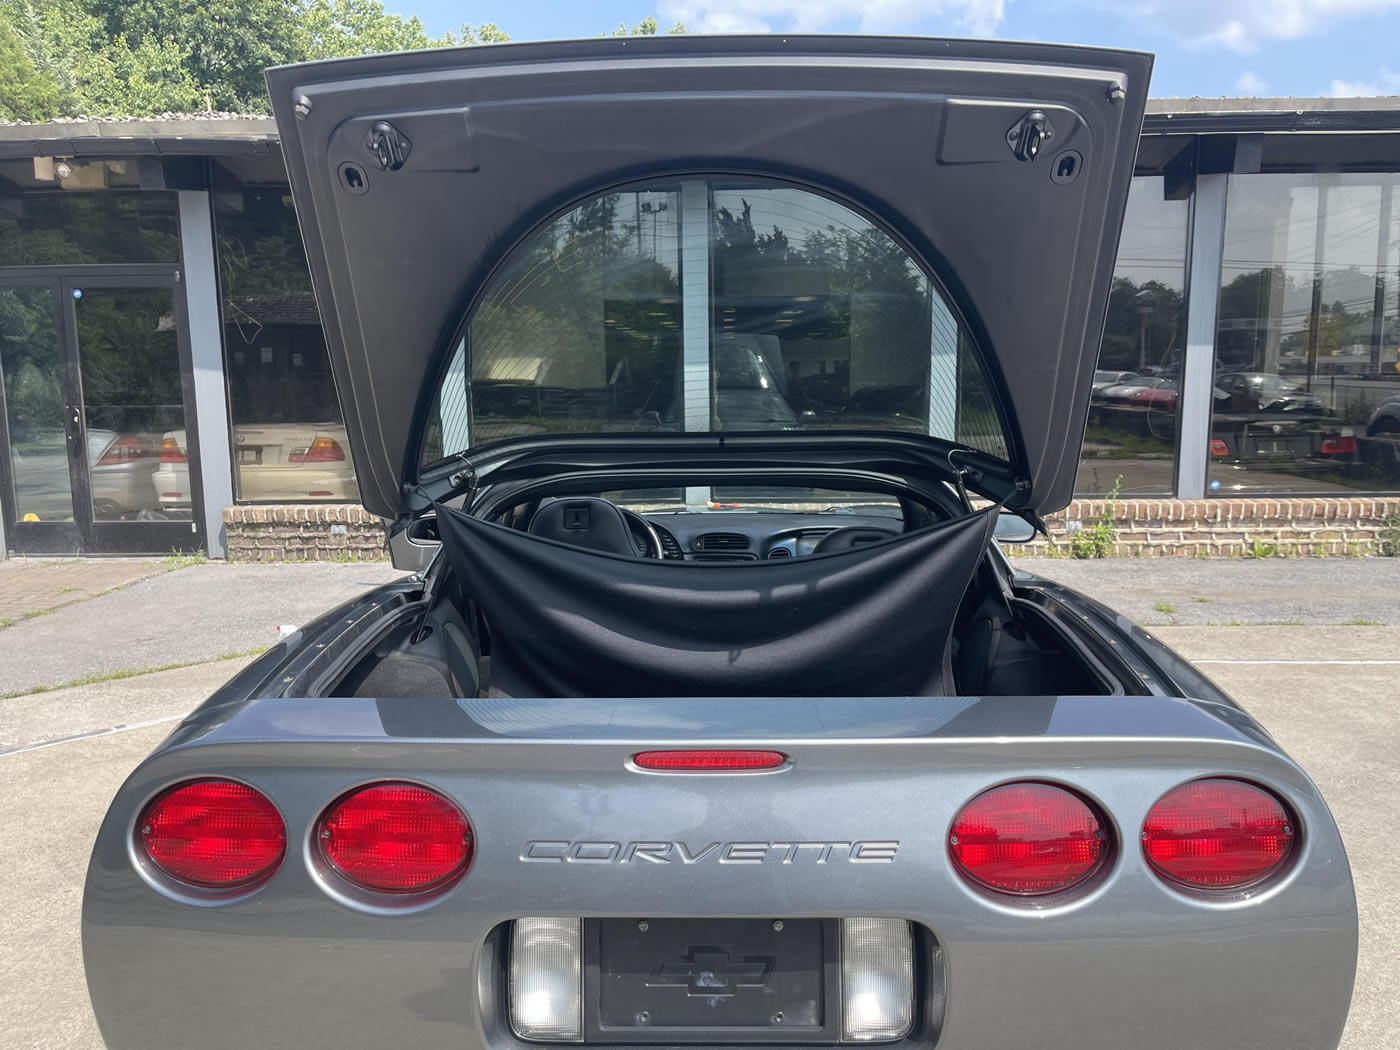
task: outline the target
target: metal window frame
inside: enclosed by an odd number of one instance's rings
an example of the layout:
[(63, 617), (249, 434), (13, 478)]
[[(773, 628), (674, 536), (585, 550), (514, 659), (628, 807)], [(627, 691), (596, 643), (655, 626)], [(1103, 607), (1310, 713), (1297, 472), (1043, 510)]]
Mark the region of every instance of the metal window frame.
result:
[(1186, 341), (1177, 427), (1178, 442), (1174, 488), (1176, 499), (1201, 499), (1205, 497), (1214, 377), (1214, 364), (1229, 175), (1223, 174), (1197, 174), (1190, 208), (1186, 297), (1187, 305)]

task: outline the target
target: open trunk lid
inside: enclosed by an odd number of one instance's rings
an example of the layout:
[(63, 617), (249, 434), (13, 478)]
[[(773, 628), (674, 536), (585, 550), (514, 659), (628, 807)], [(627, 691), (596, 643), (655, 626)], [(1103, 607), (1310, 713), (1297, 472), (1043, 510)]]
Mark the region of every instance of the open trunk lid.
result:
[[(390, 518), (405, 512), (405, 490), (415, 485), (434, 392), (454, 350), (460, 322), (511, 249), (540, 224), (590, 194), (646, 178), (723, 172), (780, 179), (847, 203), (891, 231), (943, 288), (979, 351), (1010, 466), (1025, 483), (1017, 505), (1044, 513), (1070, 500), (1114, 256), (1147, 92), (1152, 58), (1140, 53), (995, 41), (773, 36), (594, 40), (404, 53), (275, 68), (268, 78), (365, 506)], [(496, 437), (482, 429), (472, 444)]]

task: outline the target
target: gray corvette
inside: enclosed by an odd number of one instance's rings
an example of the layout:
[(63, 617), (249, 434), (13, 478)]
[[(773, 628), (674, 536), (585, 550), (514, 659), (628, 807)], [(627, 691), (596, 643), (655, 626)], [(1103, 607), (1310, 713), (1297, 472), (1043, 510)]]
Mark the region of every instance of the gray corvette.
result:
[(328, 613), (279, 644), (206, 701), (134, 772), (116, 796), (94, 847), (83, 903), (83, 952), (95, 1016), (111, 1050), (777, 1045), (1112, 1050), (1326, 1050), (1340, 1041), (1358, 951), (1356, 901), (1342, 841), (1317, 787), (1254, 720), (1192, 667), (1109, 608), (1010, 568), (997, 545), (1069, 502), (1152, 60), (1146, 54), (999, 42), (768, 37), (617, 39), (378, 56), (270, 70), (268, 77), (365, 506), (387, 519), (395, 561), (415, 573)]

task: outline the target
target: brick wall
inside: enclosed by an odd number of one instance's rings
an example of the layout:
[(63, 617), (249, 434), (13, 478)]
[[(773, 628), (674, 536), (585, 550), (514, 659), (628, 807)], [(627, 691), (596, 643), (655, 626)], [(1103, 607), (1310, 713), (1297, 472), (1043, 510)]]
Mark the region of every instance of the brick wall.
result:
[(1357, 556), (1379, 553), (1378, 544), (1388, 520), (1400, 515), (1400, 498), (1339, 498), (1177, 500), (1159, 499), (1077, 500), (1047, 521), (1055, 545), (1041, 539), (1011, 548), (1021, 554), (1070, 555), (1075, 531), (1091, 528), (1108, 509), (1116, 536), (1116, 556), (1252, 556), (1258, 552), (1288, 557)]
[[(1019, 555), (1070, 556), (1075, 531), (1091, 528), (1111, 505), (1116, 542), (1112, 553), (1118, 556), (1253, 556), (1257, 540), (1262, 552), (1280, 556), (1355, 556), (1378, 553), (1377, 544), (1388, 520), (1400, 515), (1400, 498), (1310, 498), (1306, 499), (1217, 499), (1196, 501), (1165, 499), (1078, 500), (1048, 521), (1054, 545), (1042, 539), (1008, 548)], [(388, 557), (383, 522), (357, 505), (242, 505), (224, 509), (229, 561), (338, 561), (376, 560)]]
[(227, 533), (228, 560), (242, 562), (265, 561), (347, 561), (380, 560), (388, 557), (384, 521), (358, 505), (338, 504), (289, 505), (241, 505), (225, 508), (222, 514)]

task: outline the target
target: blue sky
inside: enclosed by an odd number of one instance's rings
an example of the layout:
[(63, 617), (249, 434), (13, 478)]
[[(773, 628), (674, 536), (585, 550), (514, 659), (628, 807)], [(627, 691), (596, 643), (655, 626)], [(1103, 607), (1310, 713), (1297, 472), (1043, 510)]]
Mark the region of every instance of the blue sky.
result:
[(463, 23), (496, 22), (517, 40), (587, 36), (655, 14), (665, 25), (680, 21), (698, 31), (865, 32), (995, 37), (1083, 43), (1150, 50), (1158, 54), (1152, 92), (1156, 96), (1400, 94), (1400, 0), (920, 0), (484, 0), (386, 0), (389, 10), (421, 17), (430, 32), (438, 33)]

